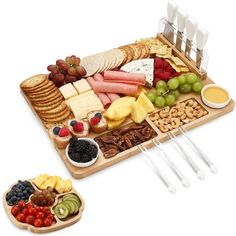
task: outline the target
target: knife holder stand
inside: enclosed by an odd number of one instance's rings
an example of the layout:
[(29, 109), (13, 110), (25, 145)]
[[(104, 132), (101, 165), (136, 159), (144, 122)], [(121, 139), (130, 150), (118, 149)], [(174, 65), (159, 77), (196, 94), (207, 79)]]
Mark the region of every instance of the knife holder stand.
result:
[[(206, 79), (207, 77), (207, 71), (206, 73), (208, 62), (208, 55), (204, 50), (200, 51), (196, 48), (196, 43), (192, 42), (191, 47), (191, 57), (187, 58), (185, 54), (185, 49), (187, 38), (185, 33), (180, 34), (178, 31), (177, 27), (173, 24), (168, 26), (171, 31), (173, 32), (174, 38), (174, 44), (168, 41), (168, 39), (163, 35), (164, 29), (166, 24), (169, 24), (167, 20), (164, 18), (160, 20), (159, 26), (159, 30), (157, 36), (158, 39), (165, 44), (172, 48), (173, 55), (177, 56), (178, 57), (188, 66), (191, 71), (195, 73), (202, 79)], [(180, 48), (180, 44), (179, 44), (182, 40), (181, 49), (182, 50), (177, 49)], [(194, 61), (193, 58), (198, 58)], [(177, 41), (177, 46), (176, 44)]]

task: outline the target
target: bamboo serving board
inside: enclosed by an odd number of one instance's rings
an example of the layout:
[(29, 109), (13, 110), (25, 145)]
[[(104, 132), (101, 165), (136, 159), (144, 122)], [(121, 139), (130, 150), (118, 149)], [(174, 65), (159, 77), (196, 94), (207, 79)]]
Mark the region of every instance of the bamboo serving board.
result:
[[(56, 215), (54, 215), (55, 219), (55, 223), (48, 227), (40, 227), (38, 228), (28, 224), (19, 222), (11, 213), (11, 208), (13, 207), (8, 205), (6, 199), (6, 195), (10, 190), (16, 183), (15, 183), (4, 193), (3, 198), (3, 204), (6, 212), (9, 218), (14, 225), (19, 228), (28, 230), (34, 233), (38, 233), (40, 234), (47, 233), (59, 230), (74, 224), (80, 220), (81, 219), (84, 208), (84, 202), (81, 196), (80, 195), (74, 188), (69, 192), (61, 194), (57, 194), (54, 204), (50, 207), (52, 212), (53, 207), (57, 204), (58, 200), (59, 199), (65, 195), (65, 194), (72, 193), (78, 196), (81, 202), (81, 205), (78, 213), (74, 216), (69, 217), (65, 220), (63, 221), (59, 219)], [(38, 188), (33, 184), (31, 179), (29, 180), (28, 180), (36, 190)]]
[[(67, 159), (65, 154), (65, 150), (60, 150), (55, 146), (56, 150), (67, 168), (72, 176), (77, 179), (81, 179), (106, 168), (113, 165), (134, 155), (140, 152), (139, 148), (137, 146), (124, 151), (109, 159), (105, 159), (102, 153), (99, 153), (99, 157), (95, 164), (91, 166), (85, 168), (81, 168), (73, 166)], [(192, 121), (184, 126), (187, 130), (189, 130), (206, 123), (219, 117), (233, 110), (235, 103), (232, 99), (227, 106), (221, 109), (213, 109), (205, 106), (201, 100), (200, 96), (196, 94), (191, 93), (189, 94), (182, 94), (178, 100), (178, 102), (184, 101), (188, 99), (193, 98), (204, 108), (208, 111), (208, 114), (196, 120)], [(188, 66), (190, 70), (198, 75), (203, 81), (205, 85), (208, 84), (214, 83), (207, 75), (207, 73), (198, 69), (195, 64), (194, 60), (188, 60), (185, 56), (183, 52), (179, 52), (175, 47), (175, 46), (169, 43), (162, 34), (158, 34), (157, 38), (165, 44), (172, 48), (172, 52), (174, 56), (178, 57)], [(146, 120), (149, 124), (155, 131), (157, 135), (156, 139), (163, 142), (169, 139), (169, 136), (165, 133), (160, 132), (160, 130), (155, 126), (151, 120), (147, 116)], [(22, 90), (22, 93), (27, 102), (36, 116), (39, 118), (33, 107)], [(148, 148), (155, 146), (152, 141), (152, 139), (142, 144)], [(93, 138), (102, 134), (89, 133), (88, 137)], [(121, 127), (132, 123), (131, 118), (121, 126)], [(171, 130), (177, 135), (179, 134), (178, 130)], [(49, 130), (45, 129), (48, 135), (49, 135), (48, 131)], [(155, 113), (157, 111), (160, 109), (156, 109)], [(107, 131), (103, 133), (110, 132)]]

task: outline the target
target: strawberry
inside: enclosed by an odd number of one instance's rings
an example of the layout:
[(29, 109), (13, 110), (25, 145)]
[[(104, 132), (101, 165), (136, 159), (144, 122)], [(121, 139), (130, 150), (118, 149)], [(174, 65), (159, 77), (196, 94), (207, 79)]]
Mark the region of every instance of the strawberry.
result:
[(82, 122), (78, 122), (73, 126), (73, 130), (76, 132), (80, 132), (84, 131), (84, 124)]
[(99, 117), (95, 116), (94, 117), (90, 119), (90, 124), (93, 125), (97, 125), (100, 121)]
[(174, 69), (170, 66), (169, 66), (164, 70), (166, 71), (172, 73), (170, 74), (174, 73)]
[(65, 137), (69, 135), (70, 134), (70, 130), (66, 127), (62, 127), (59, 132), (58, 135), (61, 137)]

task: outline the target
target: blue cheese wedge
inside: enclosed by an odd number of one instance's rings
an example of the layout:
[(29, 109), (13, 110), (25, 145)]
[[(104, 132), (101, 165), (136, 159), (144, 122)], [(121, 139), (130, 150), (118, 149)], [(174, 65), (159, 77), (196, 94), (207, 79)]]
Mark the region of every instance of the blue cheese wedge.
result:
[(121, 70), (131, 73), (141, 73), (146, 75), (146, 87), (151, 88), (153, 85), (154, 74), (153, 76), (154, 68), (154, 59), (141, 59), (139, 60), (135, 60), (121, 67)]

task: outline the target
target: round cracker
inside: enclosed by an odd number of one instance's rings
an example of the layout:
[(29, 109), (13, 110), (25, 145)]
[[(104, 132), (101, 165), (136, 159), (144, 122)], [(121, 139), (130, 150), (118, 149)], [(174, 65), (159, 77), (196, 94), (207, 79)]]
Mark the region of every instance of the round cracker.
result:
[(67, 112), (64, 112), (66, 113), (62, 116), (57, 117), (53, 118), (43, 118), (42, 116), (43, 121), (47, 122), (52, 123), (63, 121), (70, 116), (71, 113), (69, 109), (68, 108)]
[(25, 93), (28, 95), (34, 95), (43, 94), (41, 93), (47, 92), (55, 88), (57, 88), (54, 84), (53, 82), (49, 81), (48, 83), (39, 88), (29, 92), (26, 91)]
[(65, 102), (63, 102), (57, 106), (56, 107), (46, 111), (44, 110), (39, 110), (38, 113), (42, 115), (50, 115), (59, 113), (66, 109), (68, 109), (68, 108)]
[(39, 75), (35, 75), (23, 81), (20, 85), (23, 90), (30, 90), (37, 87), (38, 86), (39, 86), (44, 83), (44, 82), (48, 80), (47, 77), (47, 75), (43, 74), (37, 74)]
[(54, 103), (54, 104), (47, 106), (38, 106), (34, 105), (34, 108), (36, 111), (37, 112), (49, 111), (55, 108), (63, 103), (64, 102), (60, 100), (60, 101)]
[(132, 48), (134, 52), (133, 59), (134, 60), (138, 60), (140, 57), (142, 52), (136, 43), (132, 44), (127, 45)]
[(32, 102), (42, 102), (42, 103), (50, 101), (59, 97), (60, 96), (62, 96), (60, 92), (58, 91), (60, 90), (57, 90), (53, 92), (48, 94), (48, 95), (43, 96), (45, 97), (38, 97), (34, 98), (36, 97), (31, 98), (29, 97)]
[(80, 65), (84, 67), (86, 71), (86, 73), (85, 77), (88, 77), (94, 75), (99, 69), (99, 60), (98, 62), (95, 56), (88, 56), (90, 57), (86, 57), (81, 60)]
[(39, 113), (39, 116), (44, 119), (52, 119), (60, 117), (63, 117), (65, 113), (67, 113), (69, 109), (67, 108), (69, 107), (65, 107), (64, 109), (59, 112), (58, 112), (54, 114), (43, 114)]
[(59, 90), (57, 89), (59, 88), (55, 87), (50, 89), (49, 89), (39, 93), (40, 92), (36, 93), (27, 95), (30, 99), (34, 99), (41, 98), (48, 96), (53, 93)]
[(62, 102), (63, 101), (63, 97), (61, 96), (59, 97), (54, 99), (46, 102), (45, 103), (41, 102), (34, 102), (33, 105), (39, 107), (47, 107), (59, 102), (59, 101)]

